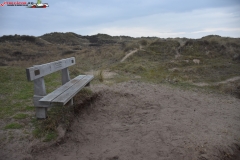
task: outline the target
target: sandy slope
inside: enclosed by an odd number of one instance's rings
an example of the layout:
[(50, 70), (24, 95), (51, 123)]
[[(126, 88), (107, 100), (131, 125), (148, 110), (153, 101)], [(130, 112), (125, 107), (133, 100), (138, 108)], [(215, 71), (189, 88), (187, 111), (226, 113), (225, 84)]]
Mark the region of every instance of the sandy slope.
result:
[(224, 158), (222, 150), (224, 150), (226, 159), (230, 154), (239, 154), (240, 151), (234, 150), (234, 144), (240, 144), (240, 100), (232, 97), (222, 95), (206, 94), (190, 91), (183, 91), (179, 89), (174, 89), (164, 86), (133, 82), (118, 84), (110, 87), (103, 85), (92, 86), (93, 91), (99, 93), (98, 99), (89, 106), (76, 120), (67, 134), (64, 143), (58, 146), (48, 148), (33, 154), (33, 159), (39, 159), (64, 160), (68, 159), (75, 160), (79, 159), (84, 160), (127, 160), (132, 159), (141, 160), (168, 160), (183, 159), (187, 160), (202, 159), (217, 159)]

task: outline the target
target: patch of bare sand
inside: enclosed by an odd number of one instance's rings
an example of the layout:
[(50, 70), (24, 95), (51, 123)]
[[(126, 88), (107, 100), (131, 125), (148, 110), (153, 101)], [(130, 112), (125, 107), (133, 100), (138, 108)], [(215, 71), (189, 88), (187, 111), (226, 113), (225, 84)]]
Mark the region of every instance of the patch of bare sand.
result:
[(231, 78), (230, 78), (224, 81), (217, 82), (210, 84), (202, 82), (197, 83), (193, 83), (194, 85), (202, 87), (205, 86), (215, 85), (224, 84), (231, 82), (233, 82), (239, 80), (240, 80), (240, 76), (235, 77)]
[[(102, 72), (104, 79), (110, 79), (115, 77), (113, 76), (119, 75), (117, 73), (107, 70), (103, 70)], [(91, 75), (95, 75), (95, 76), (99, 75), (100, 71), (99, 71), (91, 70), (93, 71), (85, 72), (85, 74), (89, 75), (87, 74)]]
[[(33, 159), (39, 159), (64, 160), (68, 159), (75, 160), (79, 159), (84, 160), (127, 160), (131, 159), (142, 160), (176, 160), (213, 159), (228, 159), (232, 153), (236, 155), (240, 153), (239, 149), (234, 148), (234, 144), (239, 145), (240, 141), (240, 100), (229, 96), (210, 94), (206, 94), (190, 91), (185, 91), (164, 86), (141, 83), (132, 81), (126, 83), (118, 84), (111, 86), (102, 85), (92, 86), (92, 89), (99, 94), (98, 99), (91, 104), (87, 109), (83, 110), (71, 127), (71, 129), (67, 132), (65, 142), (59, 146), (51, 147), (33, 154)], [(231, 157), (234, 159), (240, 158), (238, 157)]]

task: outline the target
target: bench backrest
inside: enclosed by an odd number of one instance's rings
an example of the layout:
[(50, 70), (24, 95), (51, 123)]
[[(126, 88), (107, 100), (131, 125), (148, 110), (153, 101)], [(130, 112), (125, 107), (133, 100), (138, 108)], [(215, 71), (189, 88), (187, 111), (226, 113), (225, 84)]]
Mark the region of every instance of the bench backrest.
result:
[(32, 67), (26, 69), (26, 72), (28, 81), (32, 81), (40, 78), (57, 71), (62, 70), (65, 68), (66, 68), (75, 64), (75, 57), (71, 57), (71, 58), (64, 59), (57, 61), (40, 65), (36, 65)]

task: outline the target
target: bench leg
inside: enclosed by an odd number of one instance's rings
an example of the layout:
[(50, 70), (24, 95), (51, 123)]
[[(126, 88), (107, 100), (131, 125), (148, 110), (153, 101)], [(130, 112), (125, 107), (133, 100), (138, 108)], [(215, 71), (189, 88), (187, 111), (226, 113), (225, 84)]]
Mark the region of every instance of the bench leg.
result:
[(46, 91), (44, 79), (42, 76), (41, 78), (35, 79), (34, 82), (34, 92), (33, 101), (34, 105), (36, 108), (36, 117), (40, 119), (43, 119), (47, 117), (47, 108), (45, 107), (41, 107), (40, 108), (41, 104), (39, 104), (39, 99), (40, 99), (44, 96), (46, 95)]
[(90, 86), (90, 82), (85, 86), (88, 87)]
[(40, 119), (44, 119), (47, 118), (47, 108), (45, 107), (36, 107), (36, 117)]
[(73, 105), (74, 104), (73, 99), (73, 98), (69, 100), (65, 105), (65, 106), (69, 106), (68, 107)]

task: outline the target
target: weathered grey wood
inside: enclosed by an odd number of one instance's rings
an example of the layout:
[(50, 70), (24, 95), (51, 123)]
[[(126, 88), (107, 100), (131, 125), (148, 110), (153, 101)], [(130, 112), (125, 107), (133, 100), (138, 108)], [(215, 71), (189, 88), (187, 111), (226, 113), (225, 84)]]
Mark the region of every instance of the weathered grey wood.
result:
[(39, 107), (37, 107), (36, 110), (36, 117), (42, 119), (48, 118), (47, 117), (47, 108)]
[(60, 87), (54, 91), (50, 93), (46, 96), (39, 100), (41, 102), (51, 102), (57, 97), (67, 90), (75, 84), (85, 77), (85, 75), (79, 75), (79, 76), (66, 83), (66, 84)]
[(65, 68), (61, 70), (62, 72), (61, 73), (62, 81), (62, 85), (63, 85), (69, 81), (70, 81), (69, 71), (68, 68)]
[(75, 64), (75, 58), (73, 57), (65, 59), (64, 59), (57, 61), (40, 65), (37, 65), (26, 69), (26, 72), (28, 81), (31, 81), (39, 78), (52, 73), (62, 69), (66, 68)]
[[(68, 82), (70, 81), (70, 77), (68, 68), (65, 68), (61, 70), (62, 72), (61, 71), (62, 81), (62, 85), (63, 85)], [(70, 104), (71, 105), (73, 105), (73, 99), (69, 100), (71, 101)]]
[(47, 95), (46, 94), (46, 90), (44, 80), (44, 78), (42, 77), (39, 78), (34, 80), (34, 95), (43, 96)]
[(93, 79), (93, 75), (86, 75), (85, 77), (78, 82), (72, 86), (59, 96), (52, 101), (52, 102), (61, 103), (64, 105), (73, 97), (88, 83)]
[(73, 98), (69, 101), (71, 101), (70, 103), (71, 107), (74, 103), (73, 100)]
[[(70, 101), (70, 105), (73, 105), (73, 98), (84, 86), (89, 85), (90, 85), (90, 81), (93, 79), (93, 75), (80, 75), (72, 80), (70, 80), (70, 77), (68, 67), (74, 65), (75, 63), (75, 59), (76, 58), (72, 57), (70, 58), (64, 59), (57, 61), (40, 65), (35, 65), (32, 67), (26, 69), (26, 72), (28, 81), (34, 81), (34, 90), (33, 103), (36, 108), (36, 117), (39, 118), (47, 118), (47, 107), (49, 107), (58, 104), (64, 105)], [(44, 76), (49, 74), (61, 70), (62, 84), (63, 85), (51, 93), (47, 95), (44, 80)]]
[(34, 95), (33, 98), (33, 103), (35, 107), (42, 107), (40, 108), (45, 107), (50, 107), (51, 105), (51, 103), (49, 102), (44, 102), (38, 101), (44, 97), (45, 96), (40, 96)]
[(39, 78), (34, 80), (34, 90), (33, 103), (36, 108), (36, 117), (39, 118), (46, 118), (47, 114), (47, 109), (43, 107), (47, 107), (50, 105), (45, 103), (44, 104), (40, 104), (39, 102), (39, 98), (40, 99), (46, 95), (46, 90), (44, 80), (44, 78), (42, 77)]

